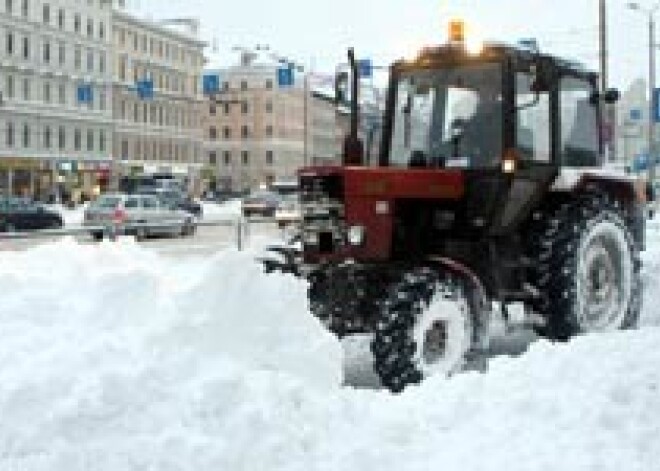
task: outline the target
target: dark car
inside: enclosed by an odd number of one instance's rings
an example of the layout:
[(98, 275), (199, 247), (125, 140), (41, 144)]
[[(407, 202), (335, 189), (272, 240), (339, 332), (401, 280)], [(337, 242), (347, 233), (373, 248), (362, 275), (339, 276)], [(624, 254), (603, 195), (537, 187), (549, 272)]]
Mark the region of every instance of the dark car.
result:
[(0, 197), (0, 232), (7, 232), (24, 231), (62, 228), (64, 224), (61, 215), (29, 200), (19, 198), (7, 197)]
[(166, 189), (160, 188), (156, 189), (145, 187), (136, 188), (136, 194), (140, 194), (153, 195), (158, 197), (162, 204), (173, 209), (179, 209), (187, 212), (199, 218), (201, 218), (203, 214), (203, 210), (201, 205), (193, 199), (188, 197), (175, 189)]

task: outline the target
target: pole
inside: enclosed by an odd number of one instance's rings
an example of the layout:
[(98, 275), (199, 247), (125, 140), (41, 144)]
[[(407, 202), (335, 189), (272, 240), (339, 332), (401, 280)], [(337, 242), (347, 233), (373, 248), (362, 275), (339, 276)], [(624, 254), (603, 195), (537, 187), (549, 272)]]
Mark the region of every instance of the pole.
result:
[(306, 71), (304, 79), (304, 84), (303, 91), (304, 89), (303, 106), (304, 132), (303, 145), (304, 143), (304, 151), (303, 158), (304, 166), (308, 166), (308, 105), (309, 83), (309, 71)]
[(608, 82), (608, 61), (607, 38), (607, 28), (606, 5), (606, 0), (599, 0), (599, 30), (600, 60), (601, 90), (603, 93), (607, 90)]
[(655, 21), (652, 11), (649, 15), (649, 105), (648, 128), (648, 138), (649, 158), (648, 162), (649, 168), (648, 174), (650, 182), (655, 179), (655, 163), (656, 157), (655, 142), (655, 138), (654, 134), (655, 128), (654, 124), (656, 111), (655, 102), (655, 53), (654, 49), (655, 45)]

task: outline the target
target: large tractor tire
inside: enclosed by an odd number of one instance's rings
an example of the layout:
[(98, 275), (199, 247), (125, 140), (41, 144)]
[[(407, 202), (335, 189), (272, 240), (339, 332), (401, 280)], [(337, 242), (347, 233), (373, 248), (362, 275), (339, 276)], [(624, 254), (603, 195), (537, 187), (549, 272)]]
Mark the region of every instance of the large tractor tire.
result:
[(407, 273), (400, 282), (393, 284), (388, 300), (383, 303), (381, 320), (378, 324), (371, 347), (374, 358), (374, 367), (383, 385), (395, 393), (403, 391), (407, 385), (421, 382), (424, 378), (435, 375), (448, 376), (461, 370), (466, 366), (476, 338), (475, 304), (466, 286), (456, 278), (446, 275), (441, 275), (429, 268), (418, 268)]
[(642, 292), (640, 250), (634, 242), (630, 229), (627, 225), (620, 205), (603, 195), (590, 194), (578, 197), (575, 201), (564, 204), (552, 211), (537, 215), (531, 235), (531, 280), (541, 294), (540, 298), (532, 306), (545, 319), (545, 326), (539, 328), (537, 333), (554, 340), (566, 340), (575, 335), (596, 332), (605, 332), (636, 327), (641, 312)]

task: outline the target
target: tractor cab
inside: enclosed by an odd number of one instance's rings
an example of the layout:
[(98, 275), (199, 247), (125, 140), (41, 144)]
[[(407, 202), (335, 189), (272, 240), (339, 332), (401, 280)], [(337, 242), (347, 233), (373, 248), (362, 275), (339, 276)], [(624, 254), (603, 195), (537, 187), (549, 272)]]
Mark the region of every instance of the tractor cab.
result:
[(460, 44), (451, 44), (423, 50), (415, 61), (401, 61), (393, 65), (386, 113), (384, 139), (380, 161), (383, 166), (420, 168), (454, 168), (485, 171), (496, 170), (510, 174), (537, 166), (595, 167), (601, 163), (602, 148), (600, 108), (604, 99), (612, 100), (616, 95), (613, 91), (602, 98), (598, 92), (597, 75), (584, 70), (581, 66), (533, 51), (499, 44), (487, 44), (477, 53), (470, 53)]

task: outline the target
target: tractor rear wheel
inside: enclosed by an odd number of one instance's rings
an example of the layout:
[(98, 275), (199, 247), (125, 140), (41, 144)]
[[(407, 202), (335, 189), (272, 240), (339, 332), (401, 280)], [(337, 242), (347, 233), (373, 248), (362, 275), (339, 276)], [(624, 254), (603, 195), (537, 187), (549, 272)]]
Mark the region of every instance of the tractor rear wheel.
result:
[(533, 281), (542, 296), (533, 306), (545, 319), (546, 325), (538, 330), (540, 334), (555, 340), (566, 340), (576, 334), (611, 331), (636, 327), (641, 312), (642, 290), (640, 254), (618, 205), (603, 195), (586, 195), (571, 203), (566, 203), (552, 214), (540, 218), (537, 224), (539, 230), (532, 236), (536, 241), (536, 251), (531, 255), (534, 262), (532, 271)]
[(395, 393), (401, 392), (408, 385), (421, 382), (424, 378), (435, 375), (448, 376), (464, 368), (476, 339), (474, 301), (469, 294), (466, 286), (457, 278), (447, 275), (441, 275), (429, 268), (418, 268), (405, 274), (400, 282), (393, 284), (389, 298), (383, 304), (381, 321), (377, 325), (371, 347), (374, 358), (374, 365), (383, 385)]

